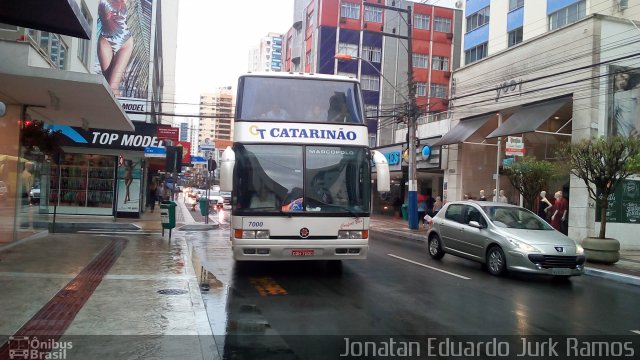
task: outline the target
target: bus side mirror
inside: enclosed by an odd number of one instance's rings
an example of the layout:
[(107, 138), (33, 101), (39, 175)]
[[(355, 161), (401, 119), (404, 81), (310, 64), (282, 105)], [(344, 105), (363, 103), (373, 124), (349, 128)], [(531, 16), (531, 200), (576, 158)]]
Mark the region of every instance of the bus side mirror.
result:
[(220, 160), (220, 190), (223, 191), (229, 192), (233, 191), (233, 174), (235, 163), (235, 154), (233, 150), (228, 146), (224, 151)]
[(381, 153), (377, 151), (373, 150), (373, 159), (375, 164), (377, 176), (377, 192), (386, 192), (390, 191), (390, 176), (388, 163), (386, 157)]

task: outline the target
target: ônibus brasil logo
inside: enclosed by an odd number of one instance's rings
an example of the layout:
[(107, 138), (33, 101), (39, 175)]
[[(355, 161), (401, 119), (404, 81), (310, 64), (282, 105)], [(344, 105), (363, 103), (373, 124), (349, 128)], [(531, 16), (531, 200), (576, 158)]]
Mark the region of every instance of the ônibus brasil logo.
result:
[(74, 348), (72, 342), (68, 341), (61, 342), (51, 338), (39, 338), (35, 336), (10, 336), (8, 340), (9, 354), (9, 359), (39, 360), (46, 359), (67, 359), (67, 350)]

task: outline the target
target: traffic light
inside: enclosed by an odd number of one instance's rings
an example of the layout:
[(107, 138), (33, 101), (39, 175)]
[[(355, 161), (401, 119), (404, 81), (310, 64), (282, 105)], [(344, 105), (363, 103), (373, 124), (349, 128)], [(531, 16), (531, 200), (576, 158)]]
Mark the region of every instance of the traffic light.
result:
[(182, 160), (182, 146), (166, 146), (166, 154), (165, 171), (172, 173), (174, 172), (179, 173), (181, 172)]

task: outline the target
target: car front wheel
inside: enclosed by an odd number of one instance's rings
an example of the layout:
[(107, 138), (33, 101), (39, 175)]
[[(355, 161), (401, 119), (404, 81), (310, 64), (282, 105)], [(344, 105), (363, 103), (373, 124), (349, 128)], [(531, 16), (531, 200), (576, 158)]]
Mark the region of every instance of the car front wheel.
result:
[(437, 235), (433, 235), (429, 238), (428, 243), (428, 251), (431, 258), (436, 259), (441, 259), (445, 254), (442, 249), (442, 248), (439, 237)]
[(504, 253), (499, 246), (493, 246), (487, 251), (487, 255), (486, 262), (487, 268), (490, 274), (497, 276), (503, 275), (506, 271), (506, 261)]

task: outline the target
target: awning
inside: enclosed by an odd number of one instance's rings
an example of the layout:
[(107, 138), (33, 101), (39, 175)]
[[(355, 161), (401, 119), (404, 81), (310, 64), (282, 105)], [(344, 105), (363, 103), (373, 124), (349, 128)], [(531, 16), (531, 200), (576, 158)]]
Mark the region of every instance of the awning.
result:
[(438, 146), (454, 144), (460, 143), (465, 141), (490, 120), (496, 114), (490, 114), (473, 118), (466, 120), (461, 120), (458, 125), (457, 125), (447, 133), (438, 141), (431, 146)]
[(506, 121), (494, 131), (485, 138), (492, 138), (517, 134), (534, 132), (547, 120), (571, 100), (571, 98), (562, 98), (532, 105), (526, 106), (516, 112)]
[(133, 131), (134, 127), (130, 120), (113, 94), (104, 77), (100, 75), (25, 66), (11, 66), (0, 63), (0, 100), (9, 105), (27, 105), (29, 115), (35, 120), (41, 120), (49, 124), (114, 130)]
[(76, 0), (24, 0), (16, 1), (8, 0), (6, 1), (0, 1), (0, 22), (27, 28), (39, 30), (86, 39), (90, 39), (91, 29), (91, 25), (86, 21)]

